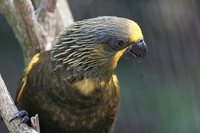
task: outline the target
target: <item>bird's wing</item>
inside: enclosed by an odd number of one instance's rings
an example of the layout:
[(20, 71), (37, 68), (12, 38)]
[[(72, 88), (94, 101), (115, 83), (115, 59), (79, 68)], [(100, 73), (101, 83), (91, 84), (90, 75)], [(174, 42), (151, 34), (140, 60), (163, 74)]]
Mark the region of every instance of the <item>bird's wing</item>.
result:
[(49, 51), (44, 51), (46, 52), (38, 53), (35, 55), (33, 57), (30, 62), (25, 69), (21, 77), (18, 82), (17, 89), (16, 97), (15, 101), (16, 105), (21, 96), (25, 88), (28, 76), (28, 75), (36, 65), (45, 60), (47, 55), (48, 55)]

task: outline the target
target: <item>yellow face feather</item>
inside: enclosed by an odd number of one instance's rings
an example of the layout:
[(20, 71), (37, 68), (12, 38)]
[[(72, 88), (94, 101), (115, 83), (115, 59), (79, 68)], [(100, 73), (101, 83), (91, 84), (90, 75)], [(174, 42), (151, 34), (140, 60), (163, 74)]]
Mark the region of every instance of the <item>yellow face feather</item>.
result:
[(22, 93), (24, 90), (27, 80), (27, 76), (28, 74), (31, 70), (34, 64), (38, 62), (39, 60), (39, 53), (37, 54), (33, 57), (31, 61), (28, 65), (24, 72), (23, 82), (24, 82), (18, 94), (17, 98), (17, 102), (18, 102), (22, 94)]
[(116, 68), (117, 64), (118, 60), (119, 62), (120, 57), (121, 57), (128, 47), (126, 48), (125, 48), (117, 52), (114, 56), (112, 62), (112, 68)]
[[(128, 31), (130, 38), (129, 38), (131, 43), (135, 43), (142, 39), (143, 39), (143, 35), (141, 30), (138, 24), (135, 22), (131, 20), (129, 20), (127, 26), (128, 24)], [(128, 47), (125, 48), (119, 51), (114, 55), (112, 63), (112, 68), (116, 68), (117, 64), (117, 62), (118, 62), (120, 58), (126, 50)]]
[(130, 31), (128, 31), (130, 35), (130, 42), (135, 43), (142, 39), (143, 39), (143, 35), (141, 30), (138, 24), (135, 22), (131, 20), (129, 20), (128, 23), (128, 30)]

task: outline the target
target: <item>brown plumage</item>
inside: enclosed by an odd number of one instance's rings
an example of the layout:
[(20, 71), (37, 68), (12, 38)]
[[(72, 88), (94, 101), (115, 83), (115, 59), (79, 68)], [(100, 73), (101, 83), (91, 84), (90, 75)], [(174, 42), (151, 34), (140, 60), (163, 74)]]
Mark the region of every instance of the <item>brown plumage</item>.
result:
[(61, 33), (58, 37), (52, 50), (40, 53), (34, 56), (32, 60), (25, 70), (22, 83), (16, 99), (16, 103), (19, 109), (25, 109), (31, 115), (39, 114), (41, 127), (41, 132), (48, 133), (105, 133), (112, 132), (113, 124), (116, 120), (119, 107), (120, 96), (117, 78), (114, 72), (118, 61), (123, 54), (127, 53), (134, 58), (143, 58), (146, 54), (146, 48), (140, 28), (135, 22), (127, 19), (115, 17), (98, 17), (98, 18), (83, 20), (75, 23)]

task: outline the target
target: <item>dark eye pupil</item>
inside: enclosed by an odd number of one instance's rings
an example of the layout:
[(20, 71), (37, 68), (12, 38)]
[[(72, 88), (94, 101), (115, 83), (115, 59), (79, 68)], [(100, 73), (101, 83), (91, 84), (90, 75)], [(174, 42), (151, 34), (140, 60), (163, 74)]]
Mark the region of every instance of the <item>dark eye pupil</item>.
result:
[(124, 46), (124, 42), (121, 40), (116, 40), (114, 43), (114, 48), (115, 50), (119, 50), (123, 48)]
[(118, 50), (116, 51), (123, 49), (125, 47), (124, 42), (123, 40), (113, 40), (110, 44), (110, 45), (113, 50)]
[(117, 43), (118, 46), (121, 47), (123, 46), (123, 41), (122, 40), (118, 40)]

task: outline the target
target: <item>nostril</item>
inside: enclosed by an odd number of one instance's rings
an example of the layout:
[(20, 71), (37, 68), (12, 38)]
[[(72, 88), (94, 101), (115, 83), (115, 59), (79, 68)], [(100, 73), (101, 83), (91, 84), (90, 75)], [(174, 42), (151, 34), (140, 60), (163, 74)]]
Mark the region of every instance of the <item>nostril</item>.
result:
[(141, 43), (145, 40), (140, 40), (139, 42)]
[(142, 57), (144, 55), (138, 55), (138, 57)]

